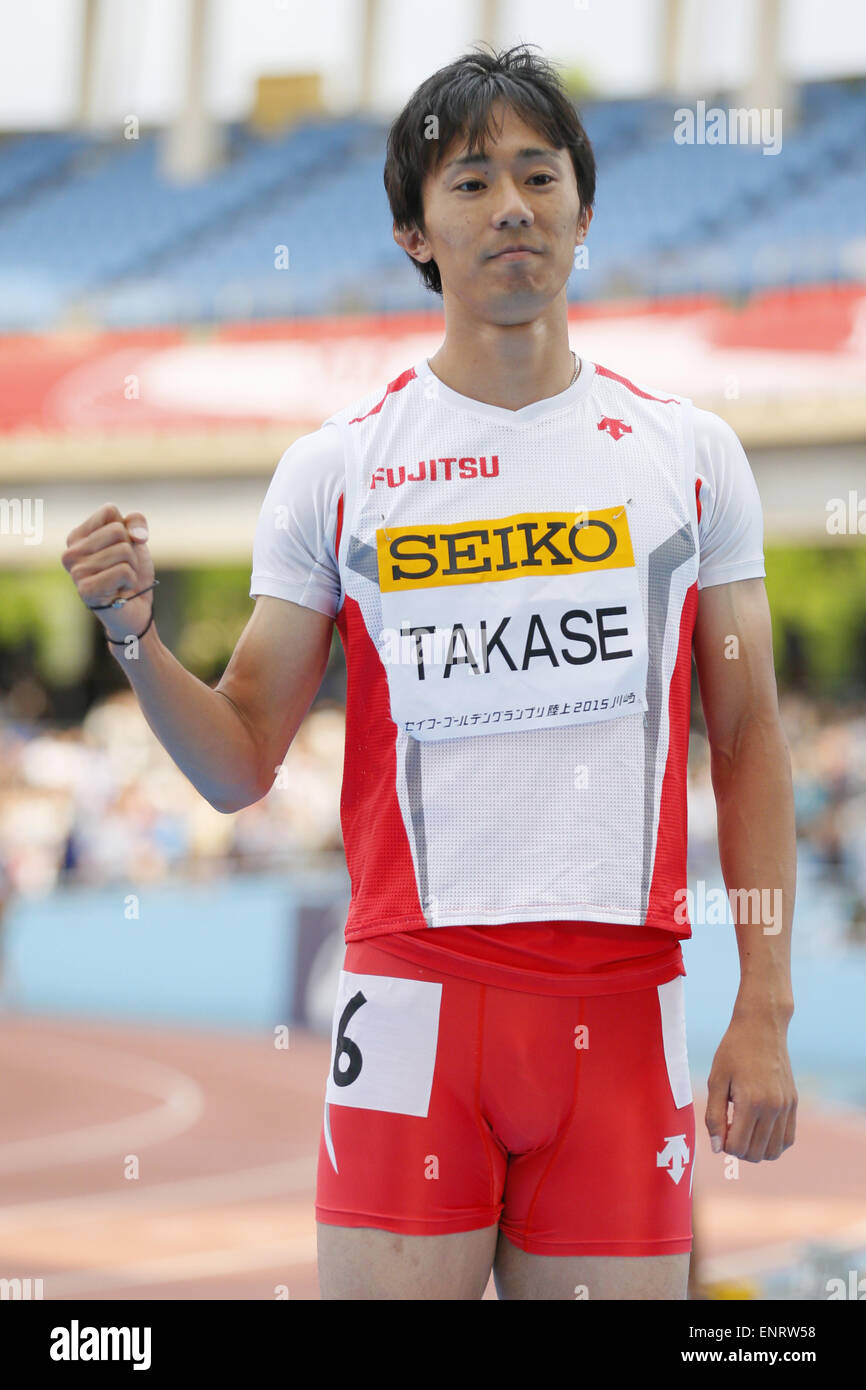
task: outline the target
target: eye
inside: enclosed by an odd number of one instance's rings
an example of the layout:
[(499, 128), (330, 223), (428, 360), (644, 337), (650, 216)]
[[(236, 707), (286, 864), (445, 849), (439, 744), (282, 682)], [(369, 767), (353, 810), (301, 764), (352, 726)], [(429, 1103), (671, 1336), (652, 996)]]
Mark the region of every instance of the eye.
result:
[[(482, 188), (483, 185), (479, 179), (469, 179), (454, 187), (454, 191), (461, 191), (471, 184)], [(539, 173), (534, 175), (530, 176), (530, 181), (537, 179), (545, 179), (549, 183), (555, 181), (553, 177), (546, 173)], [(539, 186), (547, 186), (545, 185), (536, 185)]]

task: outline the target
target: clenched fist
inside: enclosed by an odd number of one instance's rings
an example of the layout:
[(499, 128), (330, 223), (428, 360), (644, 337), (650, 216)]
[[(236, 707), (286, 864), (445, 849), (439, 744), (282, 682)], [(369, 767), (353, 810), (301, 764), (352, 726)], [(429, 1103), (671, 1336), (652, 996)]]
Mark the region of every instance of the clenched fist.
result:
[[(133, 512), (124, 517), (115, 505), (106, 504), (69, 533), (61, 562), (70, 574), (84, 603), (90, 607), (109, 603), (116, 598), (139, 593), (154, 582), (154, 566), (147, 545), (147, 524), (143, 514)], [(118, 608), (101, 608), (96, 613), (109, 638), (120, 641), (131, 634), (141, 633), (151, 617), (153, 594), (151, 589)]]

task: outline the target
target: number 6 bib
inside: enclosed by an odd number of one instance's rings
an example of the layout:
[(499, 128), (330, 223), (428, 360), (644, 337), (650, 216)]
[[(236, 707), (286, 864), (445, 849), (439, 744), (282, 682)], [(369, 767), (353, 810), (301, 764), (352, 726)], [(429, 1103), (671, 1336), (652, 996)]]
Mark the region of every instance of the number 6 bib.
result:
[(442, 985), (438, 983), (340, 971), (334, 1015), (330, 1066), (325, 1103), (427, 1117), (436, 1055)]

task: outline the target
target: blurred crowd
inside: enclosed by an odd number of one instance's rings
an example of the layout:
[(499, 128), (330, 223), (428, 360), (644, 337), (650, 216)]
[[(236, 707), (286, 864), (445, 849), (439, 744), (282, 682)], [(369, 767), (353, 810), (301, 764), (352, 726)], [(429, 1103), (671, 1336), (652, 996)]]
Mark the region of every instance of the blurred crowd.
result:
[[(235, 870), (257, 871), (343, 854), (339, 810), (345, 724), (343, 709), (333, 701), (319, 702), (308, 714), (291, 746), (276, 784), (261, 801), (231, 816), (216, 812), (178, 769), (145, 722), (133, 692), (125, 689), (93, 706), (81, 725), (63, 729), (25, 718), (0, 703), (0, 896), (43, 895), (61, 882), (102, 883), (164, 879), (171, 875), (208, 876)], [(818, 704), (800, 695), (782, 693), (779, 704), (792, 758), (798, 830), (798, 899), (811, 874), (836, 893), (842, 891), (852, 938), (866, 936), (866, 709)], [(706, 737), (692, 729), (689, 764), (689, 869), (717, 862), (716, 815)]]
[[(796, 692), (779, 692), (780, 713), (791, 756), (797, 835), (796, 921), (799, 944), (811, 951), (830, 950), (851, 942), (866, 943), (866, 703), (839, 705), (825, 699), (819, 702)], [(689, 864), (691, 873), (703, 874), (719, 864), (715, 800), (711, 781), (709, 744), (705, 736), (693, 730), (690, 740), (689, 773)]]
[(229, 816), (215, 810), (179, 770), (146, 723), (133, 692), (126, 689), (93, 706), (80, 726), (63, 729), (11, 719), (0, 705), (0, 858), (15, 893), (43, 895), (61, 882), (100, 883), (161, 880), (174, 875), (206, 877), (235, 869), (252, 870), (342, 852), (339, 805), (344, 733), (343, 710), (323, 704), (311, 711), (296, 735), (274, 787), (260, 802)]

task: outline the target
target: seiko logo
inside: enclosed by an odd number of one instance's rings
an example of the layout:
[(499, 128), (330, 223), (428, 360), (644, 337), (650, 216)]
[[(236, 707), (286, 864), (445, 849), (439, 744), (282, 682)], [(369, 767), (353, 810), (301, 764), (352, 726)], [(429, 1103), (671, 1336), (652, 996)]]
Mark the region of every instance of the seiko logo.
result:
[(606, 569), (634, 568), (635, 560), (624, 506), (617, 506), (579, 514), (548, 512), (518, 514), (494, 519), (486, 518), (460, 523), (378, 528), (376, 532), (379, 584), (383, 592), (437, 588), (457, 584), (502, 581), (533, 572), (539, 575), (577, 574)]
[(455, 479), (494, 478), (499, 476), (499, 455), (490, 455), (489, 463), (487, 457), (452, 456), (422, 460), (417, 464), (417, 472), (411, 473), (403, 465), (396, 469), (379, 467), (375, 470), (371, 479), (371, 491), (379, 484), (395, 489), (407, 482), (431, 482), (450, 481)]

